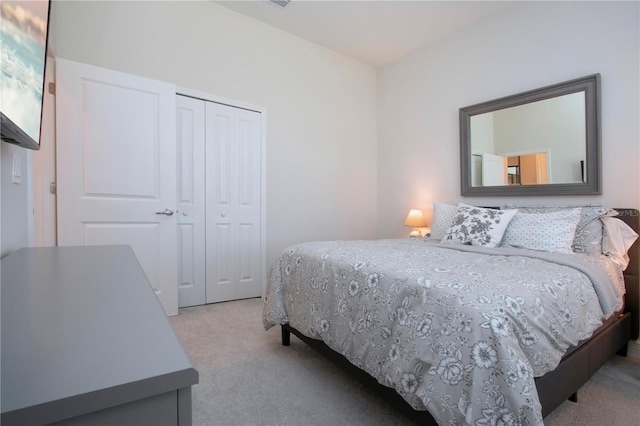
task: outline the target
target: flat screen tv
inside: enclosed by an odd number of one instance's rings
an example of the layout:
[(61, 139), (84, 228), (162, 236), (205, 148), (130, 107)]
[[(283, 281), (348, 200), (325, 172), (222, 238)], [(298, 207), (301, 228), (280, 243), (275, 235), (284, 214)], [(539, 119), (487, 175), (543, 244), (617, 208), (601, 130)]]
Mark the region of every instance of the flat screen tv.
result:
[(50, 0), (23, 1), (1, 0), (0, 5), (1, 14), (0, 37), (0, 134), (2, 141), (37, 150), (40, 146), (42, 109), (50, 8)]

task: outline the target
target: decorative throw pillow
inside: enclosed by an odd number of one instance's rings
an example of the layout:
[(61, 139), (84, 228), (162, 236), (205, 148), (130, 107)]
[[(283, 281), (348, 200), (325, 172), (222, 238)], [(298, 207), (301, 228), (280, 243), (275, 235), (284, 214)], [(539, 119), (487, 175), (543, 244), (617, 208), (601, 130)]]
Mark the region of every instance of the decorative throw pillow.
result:
[(476, 245), (476, 246), (495, 247), (499, 245), (503, 237), (505, 231), (509, 223), (518, 210), (499, 210), (483, 208), (467, 205), (463, 203), (459, 203), (453, 224), (447, 231), (441, 241), (446, 242)]
[(510, 209), (516, 208), (523, 213), (541, 213), (556, 212), (566, 210), (571, 210), (577, 208), (581, 210), (580, 215), (580, 219), (576, 227), (572, 248), (574, 252), (595, 255), (599, 255), (603, 253), (602, 247), (603, 241), (603, 224), (600, 218), (604, 217), (617, 216), (618, 212), (611, 208), (596, 204), (592, 205), (576, 206), (531, 206), (527, 207), (523, 206), (516, 206), (512, 204), (508, 204), (500, 207)]
[(581, 210), (578, 208), (568, 210), (563, 210), (555, 212), (537, 213), (525, 213), (518, 211), (509, 224), (503, 238), (501, 245), (540, 251), (567, 253), (573, 253), (572, 245), (574, 238), (576, 227), (580, 219)]
[(603, 253), (611, 258), (620, 265), (621, 269), (625, 270), (629, 263), (630, 259), (628, 255), (628, 251), (639, 236), (634, 230), (621, 220), (616, 219), (612, 217), (603, 217), (602, 221), (604, 225), (605, 233), (603, 245)]
[(433, 203), (433, 218), (431, 226), (431, 237), (440, 240), (446, 233), (449, 228), (452, 224), (457, 212), (458, 207), (454, 205), (446, 204), (435, 201)]

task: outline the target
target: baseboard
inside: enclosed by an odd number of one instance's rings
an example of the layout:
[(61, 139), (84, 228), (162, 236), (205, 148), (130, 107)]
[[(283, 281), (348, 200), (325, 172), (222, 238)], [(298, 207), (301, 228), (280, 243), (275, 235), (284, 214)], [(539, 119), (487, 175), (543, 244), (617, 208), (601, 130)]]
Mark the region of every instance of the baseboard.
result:
[(632, 340), (628, 342), (628, 345), (627, 356), (632, 358), (639, 359), (640, 361), (640, 339), (636, 340)]

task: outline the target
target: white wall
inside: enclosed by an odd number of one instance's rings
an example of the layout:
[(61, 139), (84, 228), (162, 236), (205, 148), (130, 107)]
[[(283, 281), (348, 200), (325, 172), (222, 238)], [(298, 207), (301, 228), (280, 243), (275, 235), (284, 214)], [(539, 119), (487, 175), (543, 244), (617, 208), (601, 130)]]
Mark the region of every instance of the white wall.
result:
[(271, 263), (285, 246), (302, 240), (374, 238), (377, 232), (376, 197), (376, 71), (371, 68), (210, 2), (73, 2), (55, 2), (53, 10), (54, 51), (60, 57), (172, 83), (179, 86), (267, 108), (267, 263)]
[[(29, 187), (30, 183), (30, 160), (31, 152), (24, 148), (4, 142), (0, 142), (0, 183), (1, 202), (0, 227), (2, 237), (0, 241), (0, 259), (18, 249), (30, 245), (30, 236), (32, 215), (29, 211), (32, 205), (29, 199), (30, 193)], [(21, 178), (19, 184), (12, 182), (12, 165), (14, 155), (19, 164)]]
[(615, 207), (640, 208), (640, 190), (639, 67), (640, 61), (639, 4), (635, 2), (530, 2), (514, 8), (451, 35), (399, 61), (378, 70), (378, 209), (380, 237), (405, 236), (408, 232), (402, 223), (410, 207), (423, 209), (430, 220), (432, 201), (456, 202), (462, 200), (460, 193), (458, 110), (462, 107), (596, 73), (602, 75), (602, 150), (603, 192), (601, 196), (485, 198), (481, 197), (465, 197), (464, 202), (481, 205), (500, 205), (503, 201), (533, 204), (574, 204), (598, 202)]

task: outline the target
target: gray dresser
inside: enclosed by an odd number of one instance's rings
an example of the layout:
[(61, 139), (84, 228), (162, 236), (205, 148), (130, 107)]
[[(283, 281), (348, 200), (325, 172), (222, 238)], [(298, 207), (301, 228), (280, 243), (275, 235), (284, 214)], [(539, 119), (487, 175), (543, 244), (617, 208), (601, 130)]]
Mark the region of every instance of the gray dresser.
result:
[(198, 375), (164, 312), (131, 248), (127, 246), (88, 246), (84, 247), (24, 248), (1, 260), (1, 425), (43, 424), (88, 425), (191, 425), (191, 386), (198, 383)]

